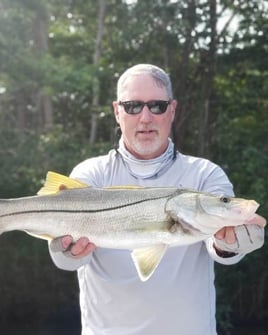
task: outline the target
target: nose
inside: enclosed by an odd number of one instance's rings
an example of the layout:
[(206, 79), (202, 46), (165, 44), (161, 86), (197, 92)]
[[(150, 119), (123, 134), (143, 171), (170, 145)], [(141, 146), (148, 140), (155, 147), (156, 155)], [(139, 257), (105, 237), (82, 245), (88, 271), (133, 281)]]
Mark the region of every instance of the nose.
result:
[(153, 116), (149, 109), (147, 105), (145, 105), (142, 110), (140, 114), (140, 120), (141, 122), (148, 123), (152, 121)]

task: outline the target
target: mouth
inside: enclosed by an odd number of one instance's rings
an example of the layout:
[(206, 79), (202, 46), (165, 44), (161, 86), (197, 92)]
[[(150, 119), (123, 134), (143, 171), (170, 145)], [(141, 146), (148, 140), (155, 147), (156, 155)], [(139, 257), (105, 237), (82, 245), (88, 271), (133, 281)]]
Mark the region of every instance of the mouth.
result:
[(146, 135), (155, 134), (156, 132), (156, 130), (137, 130), (137, 134), (141, 134)]

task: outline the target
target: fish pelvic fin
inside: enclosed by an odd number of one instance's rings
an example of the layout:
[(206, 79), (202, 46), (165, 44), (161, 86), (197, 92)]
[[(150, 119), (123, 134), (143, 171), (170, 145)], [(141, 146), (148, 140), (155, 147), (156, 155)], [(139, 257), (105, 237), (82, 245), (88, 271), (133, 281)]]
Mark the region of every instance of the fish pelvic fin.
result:
[(50, 171), (48, 171), (44, 185), (38, 192), (37, 194), (40, 195), (48, 195), (55, 194), (62, 190), (67, 189), (82, 188), (89, 187), (88, 185), (75, 179), (70, 178), (66, 176)]
[(141, 281), (147, 281), (152, 275), (159, 264), (165, 253), (167, 249), (167, 245), (165, 244), (158, 244), (150, 247), (136, 249), (132, 251), (131, 255), (135, 266)]

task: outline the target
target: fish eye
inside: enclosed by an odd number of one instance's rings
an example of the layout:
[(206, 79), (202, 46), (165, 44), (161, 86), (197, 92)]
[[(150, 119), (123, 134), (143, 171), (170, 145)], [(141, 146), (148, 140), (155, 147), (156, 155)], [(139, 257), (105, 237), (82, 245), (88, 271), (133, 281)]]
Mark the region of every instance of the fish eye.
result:
[(232, 200), (231, 199), (227, 197), (221, 197), (220, 200), (221, 202), (228, 203)]

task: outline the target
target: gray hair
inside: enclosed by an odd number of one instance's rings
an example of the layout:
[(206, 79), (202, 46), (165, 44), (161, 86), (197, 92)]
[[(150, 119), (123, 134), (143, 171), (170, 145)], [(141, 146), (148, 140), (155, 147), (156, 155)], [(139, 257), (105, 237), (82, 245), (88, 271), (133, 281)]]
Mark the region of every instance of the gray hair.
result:
[(127, 69), (119, 78), (117, 84), (117, 99), (120, 99), (120, 97), (122, 90), (123, 90), (126, 79), (130, 77), (131, 76), (141, 74), (147, 74), (151, 76), (156, 82), (157, 84), (166, 89), (169, 99), (173, 99), (172, 86), (170, 78), (168, 74), (162, 69), (161, 68), (154, 65), (148, 64), (138, 64)]

